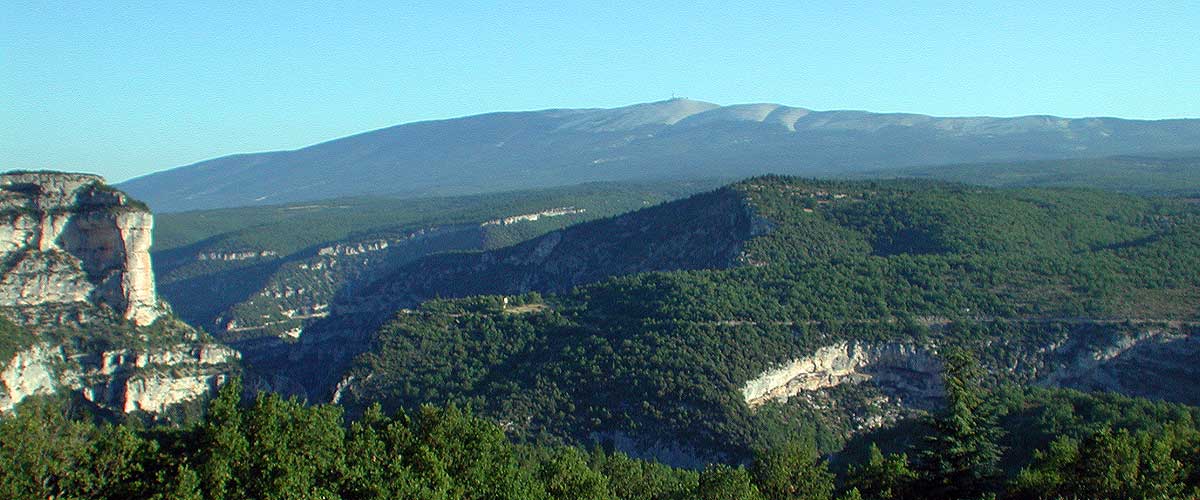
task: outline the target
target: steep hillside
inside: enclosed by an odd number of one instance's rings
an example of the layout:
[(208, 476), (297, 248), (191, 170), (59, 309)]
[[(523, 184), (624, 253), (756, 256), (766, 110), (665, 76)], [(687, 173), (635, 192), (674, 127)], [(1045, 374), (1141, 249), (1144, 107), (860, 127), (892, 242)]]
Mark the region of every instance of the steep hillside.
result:
[(911, 114), (879, 114), (857, 111), (815, 111), (772, 104), (722, 105), (676, 99), (612, 109), (577, 109), (485, 114), (455, 119), (404, 124), (289, 151), (232, 155), (137, 178), (119, 186), (162, 212), (279, 203), (370, 194), (434, 195), (490, 192), (522, 188), (557, 186), (600, 180), (728, 178), (773, 172), (810, 175), (910, 166), (976, 162), (1090, 157), (1197, 149), (1200, 144), (1200, 120), (1135, 121), (1106, 118), (1067, 119), (1047, 116), (942, 118)]
[(633, 210), (709, 188), (716, 183), (702, 181), (640, 184), (596, 183), (570, 187), (469, 196), (404, 200), (384, 198), (332, 199), (315, 203), (168, 214), (159, 221), (154, 255), (159, 287), (181, 317), (212, 332), (227, 341), (298, 335), (305, 325), (327, 314), (333, 301), (415, 259), (436, 252), (501, 248), (574, 223)]
[[(331, 394), (353, 409), (378, 400), (390, 408), (432, 401), (471, 403), (520, 435), (607, 442), (625, 450), (683, 464), (743, 456), (750, 450), (809, 434), (827, 449), (837, 449), (847, 437), (938, 406), (940, 392), (938, 352), (955, 344), (979, 351), (993, 381), (1109, 390), (1194, 404), (1200, 400), (1189, 381), (1195, 379), (1200, 283), (1200, 212), (1186, 203), (1071, 190), (998, 190), (932, 183), (824, 182), (768, 177), (617, 218), (575, 226), (516, 247), (475, 255), (423, 258), (364, 294), (401, 303), (419, 298), (492, 292), (561, 291), (434, 301), (398, 313), (376, 333)], [(314, 330), (313, 347), (328, 331), (350, 332), (356, 309), (349, 307), (330, 330)], [(654, 261), (654, 248), (671, 241), (688, 241), (671, 253), (675, 260)], [(580, 245), (557, 257), (556, 248), (575, 239)], [(573, 262), (586, 262), (587, 275), (569, 273)], [(522, 267), (530, 256), (543, 259), (540, 266)], [(709, 235), (698, 228), (723, 228)]]
[(5, 264), (0, 272), (0, 412), (8, 412), (25, 398), (37, 394), (69, 393), (103, 410), (128, 413), (141, 412), (160, 419), (179, 411), (177, 407), (200, 403), (237, 366), (238, 354), (225, 346), (208, 342), (190, 327), (173, 318), (156, 294), (148, 249), (153, 218), (144, 205), (109, 187), (98, 176), (49, 172), (0, 174), (0, 260)]
[(438, 297), (456, 297), (492, 293), (517, 294), (530, 291), (559, 292), (609, 277), (643, 272), (730, 267), (741, 262), (743, 246), (747, 240), (768, 230), (770, 223), (757, 217), (738, 192), (730, 189), (721, 189), (657, 207), (573, 226), (509, 247), (478, 253), (451, 253), (420, 259), (378, 280), (342, 305), (347, 311), (363, 308), (384, 312), (415, 305), (427, 299)]

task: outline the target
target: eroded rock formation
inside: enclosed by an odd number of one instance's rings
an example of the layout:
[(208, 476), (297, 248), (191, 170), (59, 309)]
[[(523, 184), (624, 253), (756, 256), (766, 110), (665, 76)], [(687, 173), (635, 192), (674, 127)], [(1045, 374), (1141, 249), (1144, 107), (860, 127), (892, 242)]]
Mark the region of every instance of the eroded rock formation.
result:
[(144, 205), (105, 185), (98, 175), (40, 172), (0, 174), (0, 312), (13, 321), (8, 344), (18, 346), (0, 359), (0, 412), (8, 412), (28, 396), (69, 391), (101, 408), (116, 412), (141, 412), (157, 417), (179, 404), (207, 396), (237, 368), (240, 354), (225, 346), (204, 341), (197, 330), (164, 314), (168, 308), (157, 297), (149, 252), (153, 217)]
[(0, 305), (22, 307), (61, 303), (84, 303), (108, 307), (139, 326), (151, 323), (163, 313), (156, 296), (149, 252), (153, 222), (149, 210), (122, 193), (107, 187), (98, 175), (48, 173), (20, 173), (0, 175), (0, 273)]
[(897, 343), (876, 344), (851, 342), (841, 342), (817, 349), (812, 355), (802, 357), (766, 371), (743, 385), (742, 394), (749, 406), (756, 407), (773, 400), (783, 400), (800, 393), (834, 387), (846, 383), (873, 382), (908, 406), (924, 408), (937, 401), (942, 391), (940, 378), (941, 364), (931, 350), (911, 344)]
[(119, 349), (94, 353), (71, 353), (62, 346), (38, 343), (16, 354), (0, 372), (0, 412), (9, 412), (20, 401), (32, 395), (50, 394), (64, 390), (78, 391), (84, 399), (109, 410), (128, 413), (137, 411), (152, 414), (162, 413), (174, 405), (186, 402), (212, 391), (226, 379), (229, 369), (238, 362), (239, 353), (227, 347), (214, 344), (182, 344), (140, 349)]
[[(1106, 391), (1193, 405), (1200, 403), (1200, 393), (1193, 384), (1200, 371), (1195, 363), (1200, 357), (1200, 325), (1181, 322), (1150, 322), (1121, 325), (1105, 320), (1077, 320), (1067, 323), (1061, 336), (1041, 345), (1006, 345), (1001, 338), (992, 343), (993, 350), (1006, 355), (981, 359), (984, 365), (995, 379), (1090, 391)], [(942, 395), (941, 364), (936, 355), (936, 346), (902, 342), (838, 342), (818, 348), (812, 353), (766, 369), (740, 387), (747, 406), (756, 408), (773, 401), (784, 401), (797, 397), (812, 398), (820, 392), (848, 384), (871, 383), (878, 387), (894, 410), (927, 410), (939, 407)]]

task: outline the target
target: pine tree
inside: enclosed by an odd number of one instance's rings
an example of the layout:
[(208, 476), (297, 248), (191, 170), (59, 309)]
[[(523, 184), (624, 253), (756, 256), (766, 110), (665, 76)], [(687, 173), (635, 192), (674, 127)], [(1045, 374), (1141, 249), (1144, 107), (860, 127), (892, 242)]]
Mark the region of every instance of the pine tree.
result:
[(566, 500), (604, 500), (609, 498), (608, 478), (588, 466), (585, 455), (577, 449), (565, 447), (556, 450), (540, 464), (537, 475), (551, 498)]
[(947, 351), (943, 357), (944, 368), (943, 375), (947, 404), (945, 410), (930, 422), (933, 432), (926, 438), (925, 447), (920, 456), (920, 481), (921, 493), (924, 498), (954, 500), (980, 498), (995, 487), (1000, 478), (999, 463), (1001, 451), (997, 443), (1001, 432), (994, 412), (985, 402), (985, 392), (980, 385), (982, 371), (973, 355), (966, 350), (954, 348)]
[(793, 441), (759, 454), (750, 470), (755, 482), (763, 496), (770, 500), (831, 500), (834, 488), (834, 475), (830, 473), (824, 460), (820, 459), (814, 446), (797, 441)]
[(211, 401), (205, 423), (201, 426), (199, 449), (203, 450), (198, 470), (207, 498), (214, 500), (240, 497), (244, 495), (240, 481), (244, 478), (238, 467), (248, 459), (250, 451), (249, 444), (242, 430), (243, 414), (240, 407), (242, 386), (241, 378), (234, 378), (228, 382), (219, 390), (216, 398)]
[(751, 480), (750, 476), (744, 468), (739, 466), (735, 468), (724, 464), (715, 464), (707, 467), (700, 475), (697, 491), (693, 498), (700, 500), (763, 500), (763, 496)]
[(862, 497), (870, 499), (894, 499), (907, 498), (917, 475), (910, 467), (907, 455), (903, 454), (894, 454), (885, 456), (873, 442), (869, 449), (867, 463), (857, 466), (852, 466), (848, 473), (847, 488), (859, 492)]

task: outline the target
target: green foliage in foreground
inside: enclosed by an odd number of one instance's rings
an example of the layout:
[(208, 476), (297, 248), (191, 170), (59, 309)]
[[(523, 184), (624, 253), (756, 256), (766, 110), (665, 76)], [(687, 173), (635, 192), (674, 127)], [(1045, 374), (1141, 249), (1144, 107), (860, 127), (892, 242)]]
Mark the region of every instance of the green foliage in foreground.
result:
[(926, 439), (925, 448), (922, 452), (918, 487), (926, 498), (951, 500), (966, 498), (978, 498), (991, 489), (1000, 474), (999, 467), (1001, 452), (998, 443), (1000, 432), (993, 409), (985, 405), (983, 389), (978, 385), (983, 376), (977, 362), (966, 351), (955, 349), (943, 356), (946, 374), (944, 378), (947, 406), (944, 414), (933, 420), (931, 426), (934, 431)]
[(0, 421), (0, 494), (3, 498), (300, 499), (596, 499), (831, 499), (835, 479), (810, 447), (796, 446), (765, 454), (748, 468), (717, 464), (701, 472), (672, 468), (597, 449), (589, 453), (570, 447), (534, 447), (513, 444), (496, 425), (455, 406), (440, 408), (426, 406), (415, 412), (386, 416), (376, 406), (346, 427), (339, 407), (330, 405), (309, 406), (266, 393), (247, 406), (238, 404), (239, 384), (228, 384), (211, 404), (206, 422), (187, 429), (138, 430), (128, 426), (96, 425), (68, 417), (54, 400), (38, 399), (22, 405), (16, 416)]
[(533, 448), (512, 444), (498, 426), (457, 407), (425, 407), (411, 414), (385, 415), (376, 407), (345, 427), (340, 407), (328, 405), (309, 406), (266, 393), (247, 405), (239, 404), (240, 383), (226, 385), (211, 403), (206, 421), (190, 428), (139, 430), (127, 426), (97, 425), (65, 416), (62, 406), (49, 399), (36, 399), (22, 405), (15, 416), (0, 421), (0, 497), (11, 499), (62, 498), (305, 499), (355, 498), (500, 499), (647, 499), (690, 498), (701, 475), (599, 451), (588, 454), (573, 448)]
[(241, 382), (228, 383), (211, 403), (206, 420), (190, 427), (147, 429), (91, 423), (53, 399), (35, 398), (20, 405), (15, 415), (0, 419), (0, 497), (16, 500), (50, 498), (193, 499), (458, 499), (785, 500), (971, 498), (1051, 499), (1060, 498), (1193, 498), (1200, 493), (1200, 431), (1194, 422), (1157, 422), (1160, 426), (1133, 430), (1104, 428), (1081, 439), (1062, 437), (1034, 455), (1033, 462), (1008, 482), (995, 473), (999, 450), (991, 412), (1003, 405), (982, 389), (968, 355), (947, 358), (947, 407), (930, 421), (924, 447), (911, 450), (918, 460), (911, 464), (906, 454), (885, 455), (872, 445), (869, 456), (838, 480), (810, 444), (795, 442), (757, 453), (750, 465), (711, 464), (700, 472), (674, 468), (596, 449), (588, 454), (576, 448), (513, 444), (498, 425), (453, 405), (385, 415), (378, 405), (370, 408), (359, 418), (346, 424), (340, 406), (330, 405), (307, 406), (296, 400), (263, 393), (247, 404), (240, 401)]

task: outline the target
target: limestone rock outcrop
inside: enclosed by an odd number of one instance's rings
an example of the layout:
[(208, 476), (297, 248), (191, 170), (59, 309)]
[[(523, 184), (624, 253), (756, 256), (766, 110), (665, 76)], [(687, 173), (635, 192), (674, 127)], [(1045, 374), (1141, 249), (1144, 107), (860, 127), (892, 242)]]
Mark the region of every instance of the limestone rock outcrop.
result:
[(156, 419), (165, 418), (180, 404), (204, 399), (240, 367), (240, 354), (231, 348), (206, 340), (199, 331), (173, 318), (156, 294), (150, 254), (153, 217), (144, 205), (105, 185), (102, 177), (86, 174), (38, 172), (0, 174), (0, 312), (15, 323), (2, 322), (11, 348), (0, 360), (0, 413), (9, 412), (28, 396), (68, 392), (107, 411), (146, 414)]
[(913, 344), (899, 343), (877, 343), (839, 342), (816, 350), (813, 354), (799, 358), (767, 370), (743, 385), (741, 391), (747, 404), (753, 408), (774, 400), (783, 400), (800, 393), (833, 387), (846, 383), (856, 383), (870, 380), (895, 396), (908, 401), (909, 405), (920, 407), (932, 406), (942, 391), (940, 378), (941, 364), (931, 350)]
[(209, 394), (225, 381), (231, 368), (240, 360), (239, 354), (231, 348), (215, 344), (181, 344), (139, 349), (117, 349), (92, 353), (71, 353), (63, 347), (46, 343), (38, 343), (18, 353), (4, 365), (0, 365), (0, 412), (10, 412), (17, 403), (32, 395), (50, 394), (65, 390), (76, 391), (86, 400), (113, 412), (142, 412), (157, 416), (177, 404), (191, 401)]
[[(1188, 322), (1129, 322), (1125, 325), (1103, 320), (1077, 320), (1061, 324), (1064, 328), (1058, 336), (1030, 344), (1006, 344), (1006, 339), (995, 339), (990, 345), (994, 358), (984, 354), (981, 364), (998, 380), (1090, 391), (1105, 391), (1192, 405), (1200, 404), (1200, 391), (1196, 390), (1194, 382), (1200, 373), (1195, 361), (1200, 358), (1200, 324)], [(819, 347), (809, 354), (767, 367), (755, 377), (743, 383), (740, 389), (745, 403), (753, 409), (774, 401), (786, 401), (794, 397), (811, 398), (826, 390), (841, 386), (869, 382), (890, 399), (888, 404), (897, 408), (928, 410), (938, 407), (943, 389), (936, 343), (842, 341)]]
[(138, 325), (149, 325), (164, 312), (156, 296), (149, 252), (153, 219), (146, 207), (104, 184), (102, 177), (86, 174), (38, 172), (0, 174), (0, 305), (19, 309), (50, 304), (87, 304), (104, 306)]

